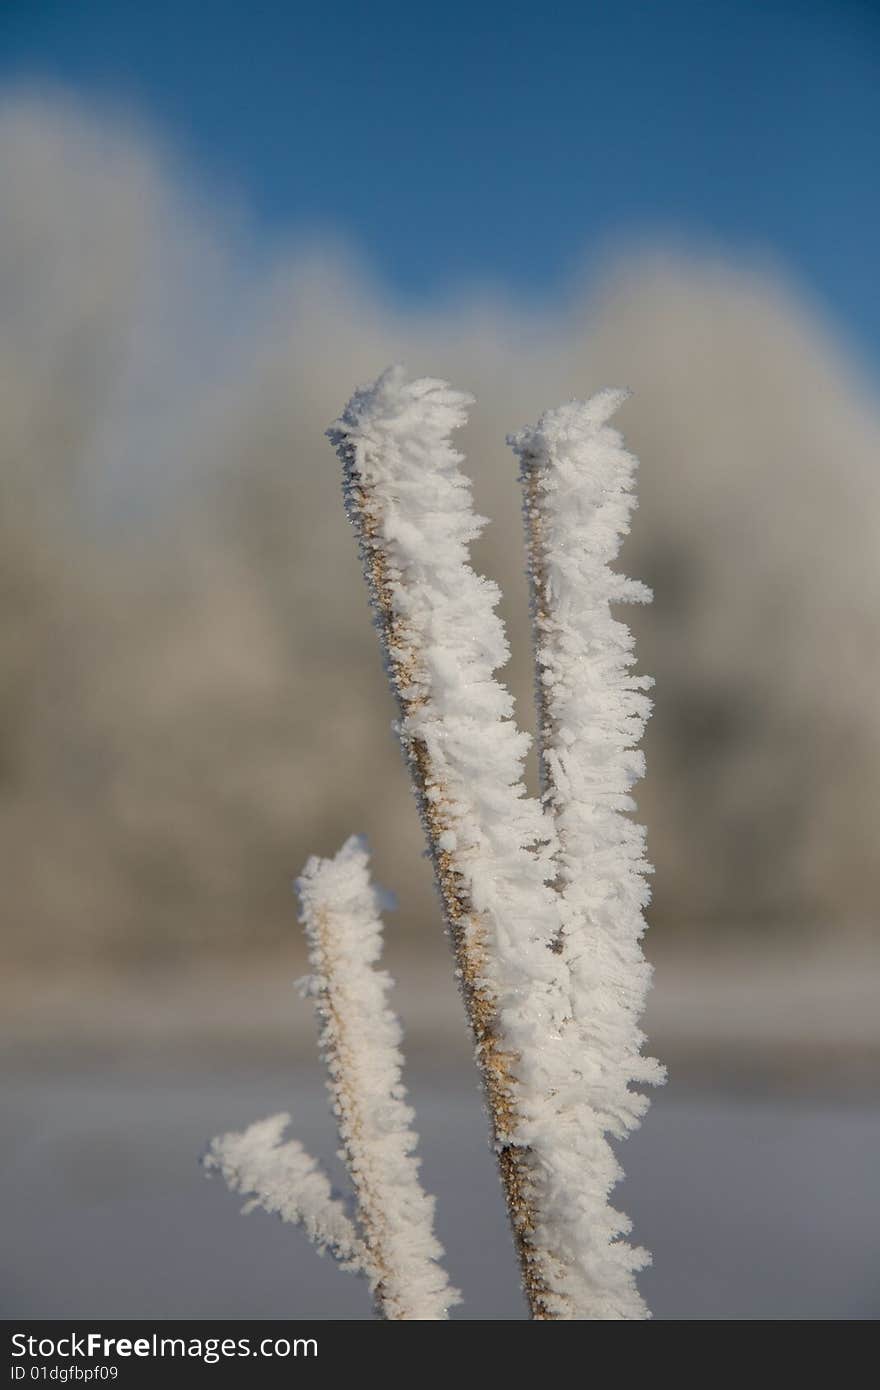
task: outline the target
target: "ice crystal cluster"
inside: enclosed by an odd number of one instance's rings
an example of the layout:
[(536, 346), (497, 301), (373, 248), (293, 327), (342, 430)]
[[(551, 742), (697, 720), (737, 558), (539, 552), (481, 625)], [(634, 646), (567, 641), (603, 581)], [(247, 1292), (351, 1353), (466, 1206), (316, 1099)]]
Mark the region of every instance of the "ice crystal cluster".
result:
[[(636, 1126), (647, 1102), (635, 1085), (663, 1079), (657, 1063), (643, 1056), (639, 1021), (650, 973), (640, 948), (647, 898), (644, 832), (631, 818), (633, 785), (644, 769), (639, 743), (649, 708), (646, 679), (633, 674), (633, 639), (610, 605), (650, 598), (647, 589), (610, 568), (631, 519), (636, 462), (608, 421), (626, 393), (612, 391), (553, 410), (509, 441), (520, 458), (534, 637), (542, 797), (529, 797), (522, 774), (530, 737), (514, 724), (512, 698), (495, 676), (510, 654), (497, 608), (498, 588), (471, 568), (468, 549), (483, 527), (451, 436), (464, 422), (472, 398), (435, 379), (410, 380), (396, 367), (356, 394), (328, 433), (343, 462), (345, 501), (356, 532), (389, 678), (399, 707), (398, 732), (411, 773), (483, 1080), (493, 1140), (531, 1315), (538, 1319), (633, 1319), (648, 1316), (634, 1279), (648, 1255), (625, 1240), (630, 1224), (608, 1201), (622, 1172), (609, 1142)], [(360, 1236), (329, 1236), (343, 1218), (297, 1148), (280, 1147), (292, 1189), (310, 1184), (314, 1198), (306, 1213), (296, 1189), (286, 1195), (286, 1209), (346, 1262), (367, 1268), (383, 1317), (443, 1317), (455, 1296), (445, 1281), (431, 1224), (432, 1201), (419, 1189), (409, 1111), (400, 1098), (399, 1028), (384, 1002), (388, 979), (374, 970), (381, 928), (361, 842), (352, 839), (332, 862), (311, 860), (299, 884), (330, 1084), (357, 1203)], [(252, 1146), (244, 1148), (257, 1201), (283, 1210), (270, 1190), (270, 1154), (254, 1166)], [(233, 1185), (244, 1186), (245, 1164), (234, 1162), (242, 1136), (215, 1141), (215, 1160), (233, 1163)], [(279, 1140), (278, 1122), (260, 1131), (271, 1146)]]

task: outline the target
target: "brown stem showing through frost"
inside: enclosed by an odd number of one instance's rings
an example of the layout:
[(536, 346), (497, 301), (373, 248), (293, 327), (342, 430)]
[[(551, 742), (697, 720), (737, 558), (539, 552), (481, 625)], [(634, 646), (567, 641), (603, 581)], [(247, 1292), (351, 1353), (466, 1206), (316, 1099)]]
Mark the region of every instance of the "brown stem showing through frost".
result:
[[(476, 1055), (488, 1105), (492, 1136), (525, 1290), (533, 1320), (556, 1320), (547, 1303), (548, 1288), (532, 1238), (536, 1223), (529, 1150), (509, 1142), (516, 1125), (513, 1066), (517, 1058), (503, 1047), (494, 999), (484, 984), (487, 960), (484, 929), (471, 904), (463, 876), (456, 867), (454, 853), (441, 848), (441, 835), (452, 827), (443, 813), (443, 790), (424, 740), (410, 738), (404, 747), (451, 942), (462, 996), (475, 1044)], [(378, 510), (367, 486), (355, 467), (353, 450), (344, 449), (346, 507), (357, 534), (366, 579), (384, 651), (386, 670), (404, 722), (426, 702), (406, 693), (413, 688), (412, 673), (400, 653), (407, 651), (407, 634), (399, 615), (395, 612)]]
[(540, 463), (532, 456), (524, 454), (521, 459), (520, 481), (523, 487), (523, 512), (529, 593), (529, 604), (536, 661), (535, 665), (534, 686), (538, 740), (538, 762), (541, 793), (544, 797), (552, 788), (550, 772), (545, 759), (545, 750), (551, 734), (542, 670), (536, 659), (540, 637), (548, 616), (546, 601), (547, 582), (544, 561), (544, 524), (540, 504), (539, 477)]
[[(549, 617), (547, 587), (545, 526), (540, 500), (539, 476), (541, 464), (532, 454), (524, 453), (521, 458), (520, 482), (523, 488), (523, 513), (534, 661), (534, 695), (536, 712), (537, 752), (541, 795), (545, 803), (555, 798), (555, 787), (552, 770), (546, 758), (546, 750), (554, 743), (557, 732), (548, 708), (543, 669), (538, 659), (540, 643)], [(562, 931), (550, 948), (557, 952), (562, 950)], [(557, 878), (555, 885), (557, 891), (561, 891), (562, 886)]]

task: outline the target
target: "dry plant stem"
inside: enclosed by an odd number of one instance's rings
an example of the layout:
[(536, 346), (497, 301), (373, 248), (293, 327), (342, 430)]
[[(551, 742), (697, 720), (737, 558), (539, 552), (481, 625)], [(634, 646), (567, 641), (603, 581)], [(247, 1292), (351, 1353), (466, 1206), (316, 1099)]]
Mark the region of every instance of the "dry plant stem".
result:
[(534, 691), (538, 740), (537, 747), (540, 787), (543, 798), (551, 789), (552, 775), (545, 758), (545, 750), (551, 735), (550, 722), (541, 667), (537, 662), (538, 638), (547, 620), (547, 583), (544, 559), (543, 519), (539, 499), (538, 478), (540, 463), (534, 456), (524, 455), (521, 461), (520, 481), (523, 488), (523, 512), (530, 612), (536, 657), (534, 681)]
[(346, 1010), (339, 1006), (333, 986), (333, 937), (327, 929), (326, 913), (321, 913), (316, 923), (316, 933), (324, 965), (322, 977), (325, 983), (317, 995), (318, 1009), (329, 1021), (327, 1048), (327, 1060), (335, 1113), (348, 1123), (339, 1127), (347, 1166), (355, 1191), (358, 1221), (364, 1243), (369, 1253), (371, 1266), (377, 1277), (373, 1295), (377, 1318), (388, 1320), (401, 1320), (404, 1313), (391, 1310), (385, 1296), (389, 1265), (386, 1252), (384, 1207), (370, 1186), (368, 1168), (358, 1162), (357, 1139), (363, 1128), (357, 1089), (352, 1083), (351, 1047), (346, 1027)]
[[(553, 743), (556, 732), (548, 707), (542, 668), (538, 659), (540, 638), (548, 619), (548, 602), (545, 551), (544, 520), (540, 503), (539, 486), (540, 461), (532, 455), (524, 454), (521, 460), (520, 480), (523, 490), (523, 513), (529, 599), (534, 656), (534, 695), (536, 714), (538, 770), (541, 795), (545, 803), (553, 799), (555, 791), (552, 769), (545, 755), (547, 747)], [(562, 951), (562, 930), (551, 948)], [(557, 878), (555, 888), (561, 892), (561, 884)]]
[[(405, 752), (452, 945), (459, 984), (472, 1033), (490, 1115), (491, 1131), (527, 1299), (534, 1320), (555, 1320), (546, 1302), (548, 1290), (541, 1273), (532, 1237), (536, 1224), (528, 1148), (508, 1142), (516, 1127), (513, 1068), (516, 1058), (502, 1047), (494, 1001), (482, 982), (486, 976), (485, 946), (479, 916), (473, 910), (454, 855), (441, 847), (441, 835), (450, 828), (443, 816), (443, 789), (433, 771), (429, 750), (423, 740), (411, 738), (405, 742)], [(401, 618), (395, 613), (381, 534), (381, 521), (368, 488), (355, 468), (353, 451), (345, 450), (345, 494), (347, 510), (356, 531), (367, 584), (385, 656), (386, 669), (404, 724), (421, 702), (406, 693), (413, 685), (400, 653), (408, 648)]]

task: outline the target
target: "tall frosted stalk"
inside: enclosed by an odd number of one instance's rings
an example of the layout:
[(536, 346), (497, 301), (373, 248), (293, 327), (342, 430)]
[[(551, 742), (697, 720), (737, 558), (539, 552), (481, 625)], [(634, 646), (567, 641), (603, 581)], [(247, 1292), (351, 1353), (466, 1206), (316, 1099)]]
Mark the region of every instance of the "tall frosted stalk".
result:
[(471, 398), (434, 379), (407, 381), (400, 369), (392, 369), (355, 397), (328, 433), (343, 461), (346, 505), (359, 542), (369, 594), (399, 712), (398, 730), (414, 785), (487, 1098), (492, 1135), (532, 1316), (559, 1317), (558, 1268), (545, 1240), (539, 1208), (548, 1165), (546, 1098), (554, 1083), (555, 1057), (566, 1007), (562, 972), (549, 946), (558, 932), (558, 908), (547, 883), (551, 832), (539, 804), (524, 794), (522, 764), (529, 740), (511, 722), (512, 700), (493, 675), (509, 654), (502, 626), (495, 612), (499, 591), (470, 567), (468, 546), (485, 524), (472, 510), (470, 488), (449, 435), (464, 423)]
[(535, 659), (541, 784), (557, 837), (554, 859), (562, 912), (557, 950), (569, 973), (573, 1021), (584, 1046), (582, 1106), (595, 1125), (596, 1139), (587, 1179), (593, 1198), (571, 1232), (597, 1277), (589, 1302), (593, 1316), (646, 1317), (632, 1274), (648, 1257), (618, 1239), (630, 1224), (607, 1204), (608, 1193), (621, 1172), (604, 1134), (622, 1137), (637, 1124), (648, 1102), (632, 1085), (664, 1079), (658, 1063), (641, 1055), (644, 1039), (639, 1024), (651, 973), (640, 946), (648, 897), (644, 831), (629, 815), (636, 808), (630, 792), (645, 769), (639, 744), (650, 709), (649, 679), (634, 674), (633, 635), (613, 614), (612, 603), (650, 601), (650, 590), (612, 569), (636, 503), (634, 490), (637, 463), (608, 422), (628, 393), (609, 389), (585, 402), (573, 402), (551, 411), (509, 441), (520, 458)]

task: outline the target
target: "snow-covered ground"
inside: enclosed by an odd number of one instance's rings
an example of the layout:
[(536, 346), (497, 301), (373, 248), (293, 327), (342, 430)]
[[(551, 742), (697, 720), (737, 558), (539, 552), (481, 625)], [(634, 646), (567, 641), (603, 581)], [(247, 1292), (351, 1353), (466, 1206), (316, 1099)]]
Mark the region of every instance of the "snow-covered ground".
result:
[[(211, 1137), (281, 1110), (293, 1111), (292, 1133), (332, 1165), (337, 1143), (325, 1101), (311, 1010), (291, 987), (300, 963), (293, 961), (110, 976), (6, 972), (2, 1004), (5, 1086), (0, 1149), (3, 1239), (0, 1243), (0, 1317), (369, 1317), (366, 1287), (318, 1257), (301, 1234), (260, 1212), (244, 1217), (221, 1181), (203, 1178), (197, 1156)], [(880, 1314), (880, 973), (876, 949), (790, 942), (773, 953), (727, 949), (660, 959), (647, 1019), (651, 1050), (670, 1065), (671, 1084), (657, 1092), (642, 1128), (619, 1149), (628, 1177), (617, 1198), (655, 1259), (640, 1285), (659, 1318), (877, 1318)], [(438, 1195), (438, 1230), (448, 1249), (448, 1272), (467, 1300), (454, 1317), (523, 1317), (505, 1222), (460, 1011), (442, 941), (416, 961), (389, 944), (389, 963), (401, 982), (393, 997), (407, 1028), (408, 1077), (422, 1140), (425, 1185)]]
[[(364, 1318), (371, 1314), (365, 1286), (318, 1257), (301, 1234), (260, 1213), (239, 1217), (239, 1204), (219, 1181), (206, 1182), (195, 1161), (206, 1139), (223, 1128), (242, 1125), (282, 1106), (293, 1110), (295, 1131), (310, 1149), (332, 1160), (335, 1144), (317, 1067), (291, 1076), (250, 1069), (224, 1076), (215, 1071), (120, 1071), (104, 1069), (19, 1078), (8, 1087), (2, 1151), (4, 1218), (0, 1311), (3, 1317), (245, 1318), (249, 1317)], [(759, 1318), (868, 1319), (880, 1316), (880, 1100), (714, 1094), (672, 1085), (659, 1095), (641, 1130), (624, 1145), (628, 1179), (619, 1196), (656, 1261), (640, 1282), (657, 1318)], [(476, 1095), (467, 1077), (421, 1066), (411, 1085), (422, 1132), (426, 1183), (439, 1197), (438, 1223), (453, 1280), (463, 1288), (467, 1302), (453, 1317), (506, 1319), (523, 1317), (503, 1213)]]

